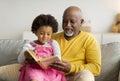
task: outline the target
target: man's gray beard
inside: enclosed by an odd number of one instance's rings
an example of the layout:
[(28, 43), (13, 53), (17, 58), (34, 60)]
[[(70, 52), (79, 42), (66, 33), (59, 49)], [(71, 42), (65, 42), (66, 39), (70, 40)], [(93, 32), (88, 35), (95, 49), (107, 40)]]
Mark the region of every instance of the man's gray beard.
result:
[(74, 32), (69, 33), (65, 32), (64, 32), (66, 36), (71, 37), (69, 36), (73, 36)]

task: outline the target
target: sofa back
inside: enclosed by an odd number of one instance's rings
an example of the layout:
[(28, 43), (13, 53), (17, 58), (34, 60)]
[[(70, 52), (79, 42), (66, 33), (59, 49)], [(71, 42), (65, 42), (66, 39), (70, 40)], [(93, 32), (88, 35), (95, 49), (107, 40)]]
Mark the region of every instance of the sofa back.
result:
[(96, 76), (96, 80), (94, 81), (118, 81), (118, 79), (120, 68), (120, 42), (111, 42), (113, 43), (102, 44), (101, 46), (102, 62), (101, 73), (97, 78)]
[(17, 58), (23, 46), (26, 41), (20, 40), (14, 40), (10, 39), (12, 40), (8, 39), (9, 40), (5, 39), (1, 39), (0, 42), (0, 66), (1, 66), (9, 64), (18, 63), (17, 60)]

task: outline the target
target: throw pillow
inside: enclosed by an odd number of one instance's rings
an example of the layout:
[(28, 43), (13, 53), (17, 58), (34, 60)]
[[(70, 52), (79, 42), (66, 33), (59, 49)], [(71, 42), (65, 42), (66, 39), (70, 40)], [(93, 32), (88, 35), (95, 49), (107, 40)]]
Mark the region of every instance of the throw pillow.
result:
[(0, 81), (18, 81), (19, 74), (19, 70), (22, 65), (20, 64), (11, 64), (9, 65), (1, 66), (0, 69)]
[(101, 72), (100, 76), (96, 77), (96, 81), (118, 81), (118, 78), (120, 66), (119, 67), (120, 63), (119, 65), (120, 57), (120, 42), (112, 42), (114, 43), (110, 43), (102, 45), (101, 46), (102, 61), (102, 65)]

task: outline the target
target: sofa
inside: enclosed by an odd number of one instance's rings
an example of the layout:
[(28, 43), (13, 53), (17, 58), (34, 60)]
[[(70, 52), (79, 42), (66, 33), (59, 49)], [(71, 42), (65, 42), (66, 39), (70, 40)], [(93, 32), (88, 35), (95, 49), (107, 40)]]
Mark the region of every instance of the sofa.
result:
[[(1, 39), (0, 42), (0, 81), (18, 81), (19, 72), (19, 68), (23, 65), (17, 63), (17, 58), (19, 54), (22, 49), (23, 46), (26, 42), (26, 40), (19, 40)], [(96, 81), (120, 81), (119, 77), (120, 63), (120, 42), (110, 42), (112, 43), (102, 44), (101, 45), (102, 62), (102, 67), (100, 76), (95, 77)]]

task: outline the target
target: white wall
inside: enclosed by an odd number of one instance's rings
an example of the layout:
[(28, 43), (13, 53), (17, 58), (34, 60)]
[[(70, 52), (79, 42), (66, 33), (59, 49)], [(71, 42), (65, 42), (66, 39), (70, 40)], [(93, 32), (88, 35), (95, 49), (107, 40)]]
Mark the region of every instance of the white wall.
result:
[(111, 30), (111, 25), (114, 21), (115, 15), (120, 12), (120, 0), (0, 0), (0, 35), (0, 39), (22, 39), (22, 35), (23, 31), (28, 30), (30, 30), (31, 24), (34, 18), (40, 14), (43, 13), (47, 14), (51, 14), (54, 16), (55, 16), (59, 23), (60, 28), (61, 26), (62, 16), (63, 12), (67, 7), (72, 5), (79, 6), (82, 10), (84, 15), (85, 21), (89, 21), (91, 22), (90, 25), (92, 29), (92, 32), (110, 32)]

